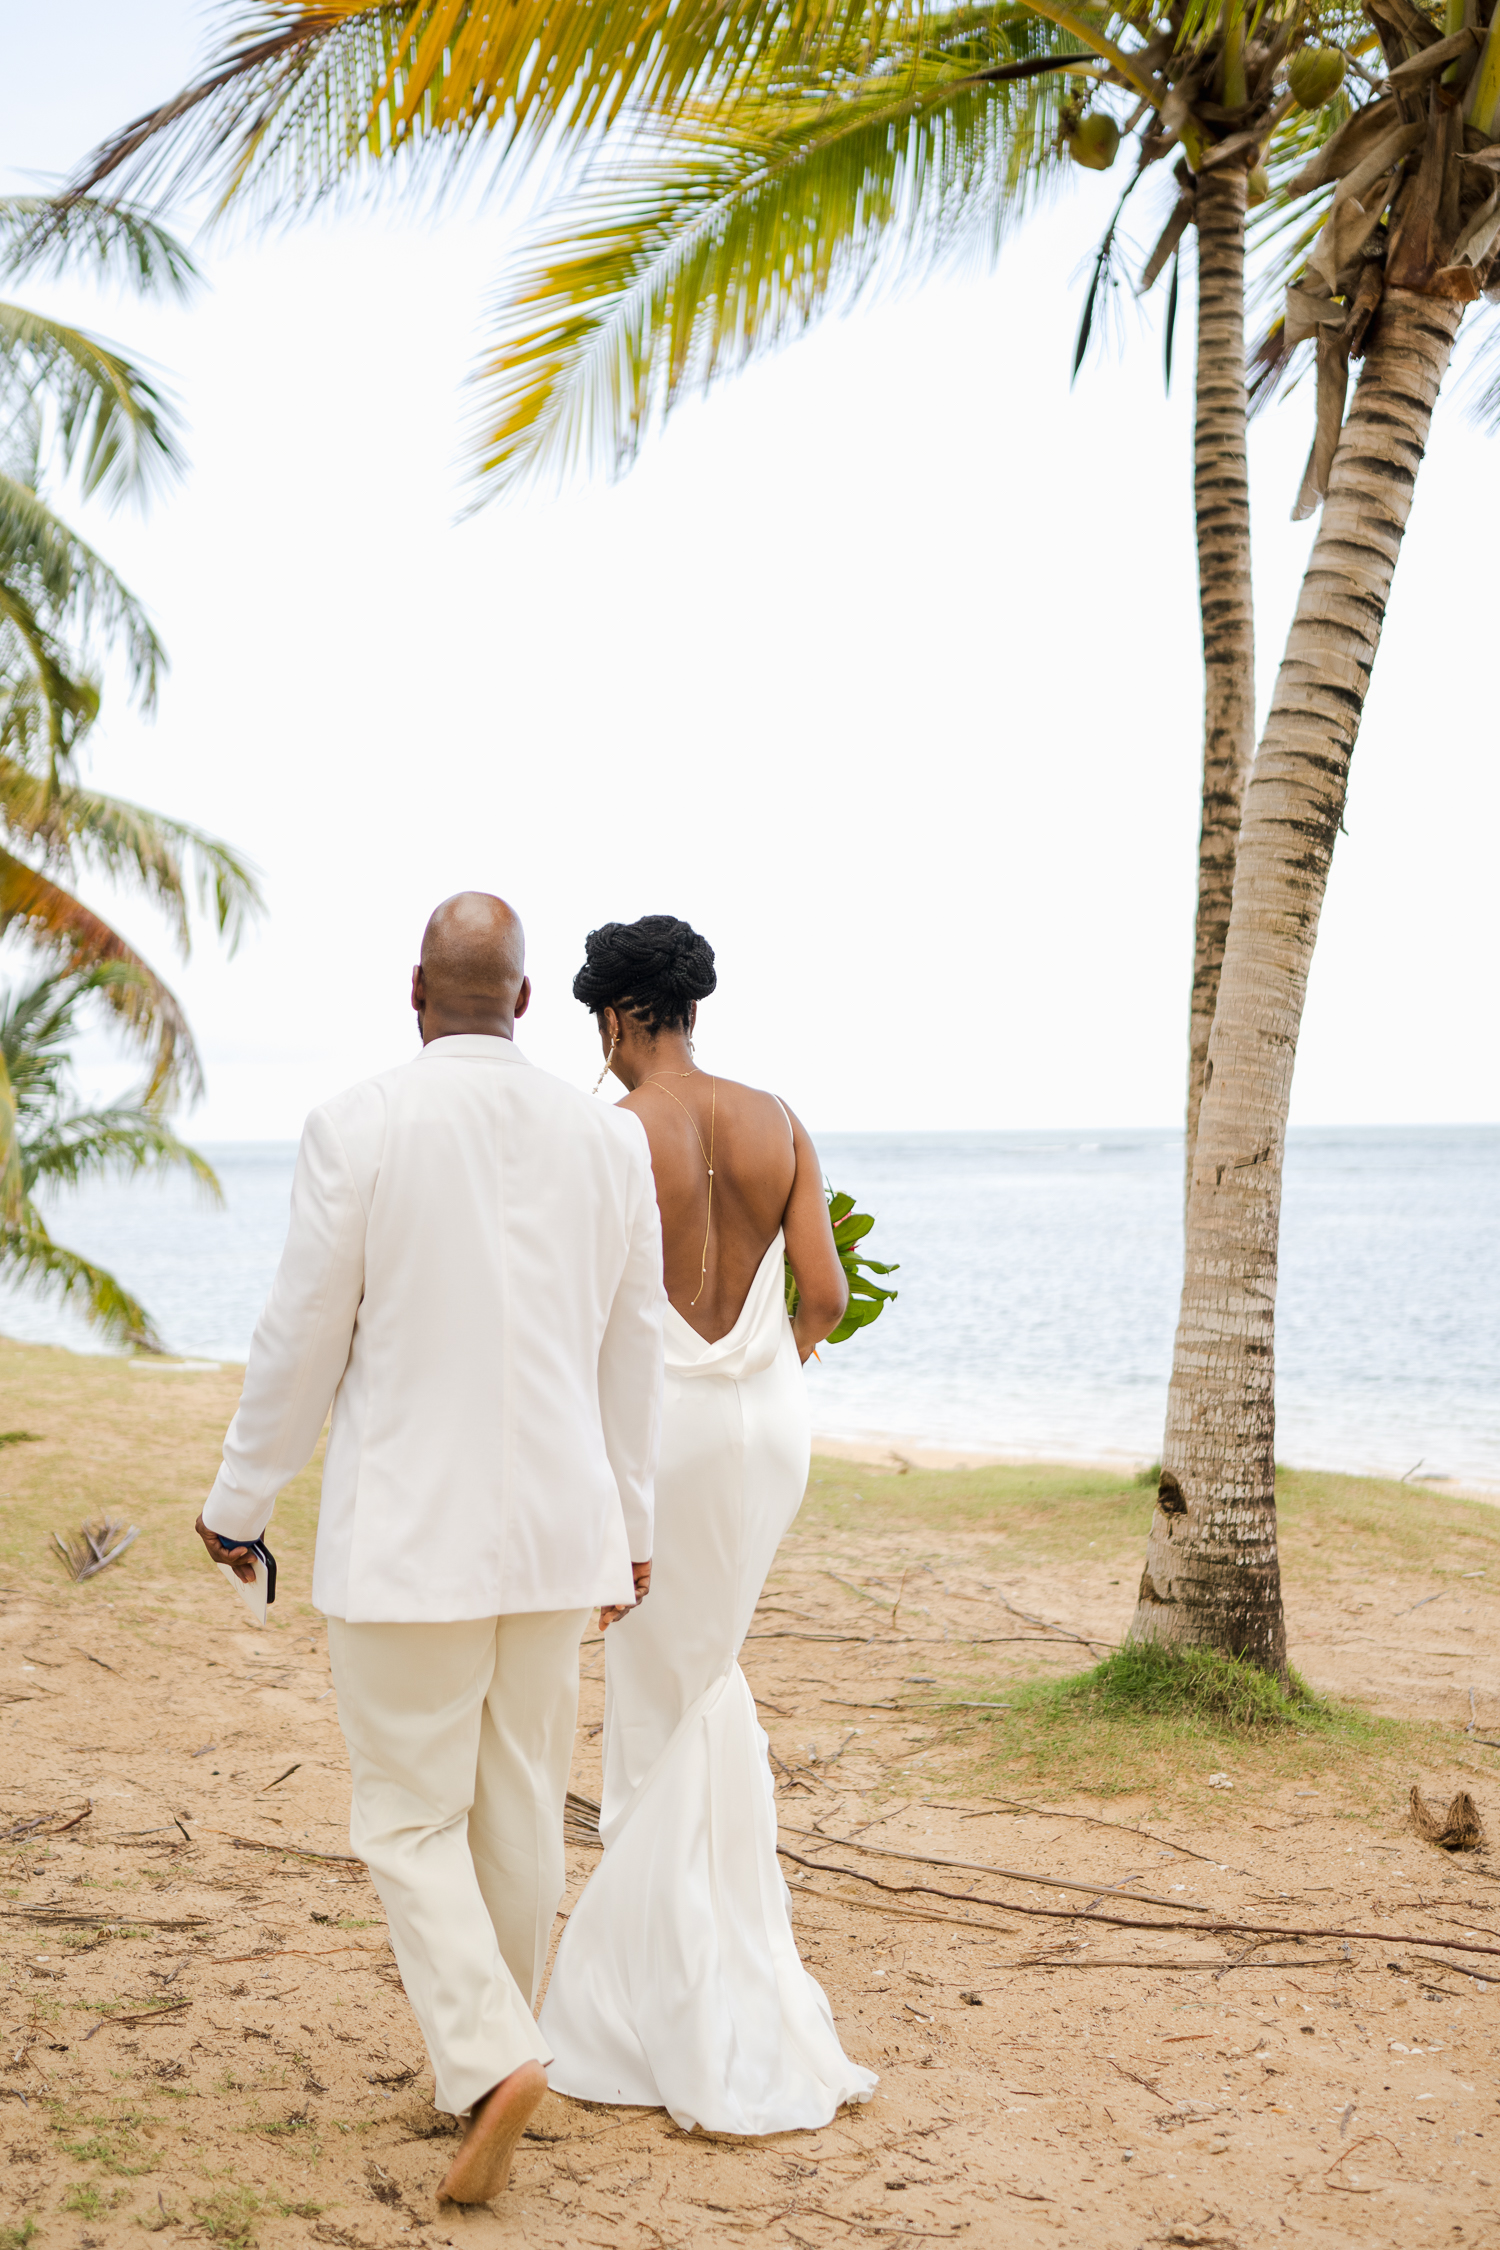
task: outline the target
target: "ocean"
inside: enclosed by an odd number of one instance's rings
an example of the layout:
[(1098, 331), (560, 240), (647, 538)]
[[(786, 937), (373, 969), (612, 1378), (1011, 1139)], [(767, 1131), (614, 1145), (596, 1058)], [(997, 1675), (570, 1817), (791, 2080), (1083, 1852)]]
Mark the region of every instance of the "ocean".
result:
[[(898, 1436), (931, 1445), (1060, 1458), (1153, 1460), (1159, 1452), (1180, 1277), (1181, 1139), (1177, 1132), (828, 1134), (818, 1140), (827, 1177), (877, 1216), (870, 1253), (898, 1263), (898, 1298), (875, 1325), (808, 1366), (815, 1430), (846, 1439)], [(1288, 1141), (1278, 1319), (1278, 1458), (1295, 1465), (1500, 1485), (1500, 1127), (1300, 1129)], [(192, 1358), (241, 1361), (281, 1248), (294, 1155), (290, 1144), (209, 1147), (227, 1199), (217, 1211), (181, 1181), (93, 1187), (48, 1208), (58, 1239), (110, 1267), (147, 1304), (172, 1348)], [(19, 1338), (98, 1350), (82, 1323), (41, 1298), (0, 1288), (0, 1330)]]

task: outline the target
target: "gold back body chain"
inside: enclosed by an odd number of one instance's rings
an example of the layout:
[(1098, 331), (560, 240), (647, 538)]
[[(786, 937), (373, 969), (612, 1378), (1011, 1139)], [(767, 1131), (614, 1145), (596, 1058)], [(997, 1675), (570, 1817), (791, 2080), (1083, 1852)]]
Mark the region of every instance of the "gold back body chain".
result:
[(691, 1111), (660, 1079), (671, 1074), (684, 1078), (704, 1073), (694, 1070), (680, 1073), (662, 1074), (640, 1081), (641, 1086), (657, 1084), (662, 1092), (674, 1101), (688, 1119), (693, 1130), (706, 1166), (708, 1182), (708, 1214), (700, 1266), (700, 1286), (690, 1304), (695, 1307), (706, 1284), (706, 1262), (711, 1232), (714, 1171), (713, 1158), (716, 1116), (716, 1078), (710, 1077), (711, 1099), (710, 1134), (706, 1148), (701, 1133)]

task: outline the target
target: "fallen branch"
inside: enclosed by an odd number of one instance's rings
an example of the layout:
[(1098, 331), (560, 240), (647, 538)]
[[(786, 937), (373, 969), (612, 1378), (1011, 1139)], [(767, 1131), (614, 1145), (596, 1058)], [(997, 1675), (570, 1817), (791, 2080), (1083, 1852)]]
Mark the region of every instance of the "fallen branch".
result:
[(819, 2206), (793, 2204), (783, 2217), (818, 2216), (863, 2234), (888, 2235), (914, 2239), (954, 2240), (961, 2229), (956, 2225), (943, 2232), (855, 2219)]
[[(993, 1867), (986, 1864), (868, 1845), (836, 1837), (821, 1837), (817, 1831), (804, 1831), (788, 1826), (785, 1832), (853, 1849), (871, 1856), (893, 1857), (911, 1863), (977, 1873), (997, 1878), (1086, 1893), (1091, 1899), (1106, 1896), (1122, 1887), (1083, 1882)], [(1190, 1902), (1138, 1892), (1133, 1895), (1145, 1903), (1153, 1903), (1169, 1910), (1186, 1911)], [(1191, 1910), (1206, 1913), (1208, 1908), (1196, 1907)]]
[[(1221, 1975), (1228, 1969), (1247, 1965), (1241, 1960), (1221, 1961), (1138, 1957), (1084, 1957), (1035, 1958), (989, 1964), (991, 1968), (1015, 1970), (1058, 1968), (1088, 1969), (1093, 1968), (1188, 1971), (1211, 1971)], [(1276, 1969), (1348, 1966), (1341, 1956), (1321, 1959), (1250, 1962), (1251, 1967)]]
[(351, 1945), (325, 1949), (280, 1949), (276, 1951), (260, 1951), (237, 1956), (220, 1956), (204, 1957), (194, 1966), (222, 1966), (254, 1961), (269, 1961), (284, 1957), (323, 1958), (342, 1953), (354, 1953), (385, 1956), (390, 1948)]
[(1101, 1638), (1079, 1635), (1050, 1621), (1022, 1611), (1003, 1597), (997, 1595), (1000, 1605), (1010, 1614), (1045, 1631), (1092, 1649), (1096, 1647), (1111, 1649), (1120, 1645)]
[(1462, 1964), (1449, 1961), (1440, 1961), (1427, 1956), (1417, 1954), (1412, 1956), (1413, 1959), (1435, 1969), (1445, 1970), (1451, 1973), (1465, 1974), (1475, 1978), (1479, 1972), (1465, 1968)]
[[(1447, 1950), (1500, 1958), (1500, 1946), (1480, 1946), (1464, 1940), (1452, 1940), (1395, 1932), (1326, 1927), (1295, 1928), (1261, 1925), (1242, 1920), (1222, 1919), (1196, 1924), (1141, 1920), (1104, 1913), (1085, 1913), (1079, 1909), (1054, 1909), (1010, 1900), (998, 1901), (940, 1889), (923, 1884), (886, 1884), (874, 1875), (809, 1859), (778, 1845), (779, 1855), (811, 1870), (855, 1880), (900, 1897), (914, 1893), (1036, 1918), (1067, 1920), (1087, 1919), (1094, 1925), (1163, 1933), (1234, 1936), (1257, 1935), (1269, 1940), (1349, 1940), (1389, 1946), (1434, 1944)], [(1047, 1887), (1063, 1887), (1053, 1879), (1028, 1876), (1020, 1879)], [(1093, 1896), (1099, 1896), (1096, 1886), (1068, 1884)]]
[(843, 1909), (871, 1911), (892, 1918), (918, 1919), (981, 1934), (1015, 1934), (1015, 1925), (978, 1921), (923, 1909), (891, 1904), (882, 1904), (862, 1898), (849, 1898), (827, 1894), (808, 1887), (790, 1893), (795, 1906), (808, 1902), (836, 1905)]
[(365, 1867), (366, 1862), (351, 1855), (323, 1853), (286, 1844), (246, 1838), (226, 1831), (210, 1828), (205, 1832), (226, 1837), (235, 1847), (304, 1858), (324, 1863)]
[[(82, 1811), (64, 1820), (62, 1811), (50, 1812), (19, 1821), (0, 1833), (0, 1842), (23, 1840), (45, 1829), (50, 1836), (62, 1834), (81, 1824), (93, 1811), (93, 1802), (90, 1798)], [(61, 1821), (61, 1827), (52, 1827), (48, 1824)]]
[(102, 2017), (84, 2036), (84, 2044), (102, 2029), (117, 2026), (135, 2026), (149, 2022), (160, 2017), (175, 2016), (192, 2004), (188, 1996), (150, 2009)]
[(0, 1918), (19, 1919), (46, 1926), (76, 1926), (99, 1927), (122, 1926), (170, 1931), (179, 1931), (207, 1926), (209, 1918), (197, 1916), (165, 1920), (149, 1918), (127, 1913), (113, 1914), (78, 1912), (38, 1905), (34, 1907), (0, 1910)]
[[(1159, 1836), (1152, 1832), (1097, 1817), (1064, 1811), (1035, 1804), (1028, 1801), (996, 1798), (997, 1803), (1036, 1813), (1042, 1817), (1071, 1819), (1133, 1835), (1156, 1843), (1190, 1858), (1215, 1866), (1220, 1865), (1212, 1857)], [(1007, 1817), (1001, 1814), (986, 1812), (969, 1812), (961, 1816), (967, 1819), (982, 1817)]]

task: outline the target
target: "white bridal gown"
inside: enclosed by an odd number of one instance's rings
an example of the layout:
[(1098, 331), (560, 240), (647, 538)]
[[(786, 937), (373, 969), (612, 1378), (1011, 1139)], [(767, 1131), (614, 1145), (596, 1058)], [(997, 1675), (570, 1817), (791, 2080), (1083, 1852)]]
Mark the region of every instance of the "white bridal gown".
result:
[(708, 1344), (667, 1306), (665, 1405), (651, 1593), (645, 1604), (607, 1630), (601, 1833), (605, 1855), (567, 1921), (540, 2021), (555, 2091), (592, 2101), (665, 2107), (679, 2126), (753, 2135), (826, 2125), (842, 2102), (868, 2099), (878, 2079), (844, 2056), (823, 1991), (801, 1965), (791, 1928), (790, 1899), (776, 1857), (777, 1821), (765, 1739), (737, 1656), (779, 1542), (800, 1507), (810, 1456), (805, 1385), (784, 1304), (782, 1236), (777, 1233), (730, 1334)]

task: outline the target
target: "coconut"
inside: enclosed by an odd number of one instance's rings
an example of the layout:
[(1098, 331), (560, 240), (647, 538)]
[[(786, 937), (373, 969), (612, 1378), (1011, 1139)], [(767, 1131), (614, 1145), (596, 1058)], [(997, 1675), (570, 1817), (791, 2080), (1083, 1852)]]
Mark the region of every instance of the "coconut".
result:
[(1304, 111), (1313, 111), (1327, 103), (1342, 85), (1346, 69), (1346, 58), (1340, 50), (1307, 45), (1295, 55), (1288, 67), (1288, 83), (1294, 100)]
[(1270, 182), (1266, 167), (1262, 164), (1256, 164), (1247, 175), (1247, 206), (1253, 208), (1263, 203), (1270, 195)]
[(1082, 118), (1069, 136), (1068, 147), (1073, 160), (1086, 168), (1102, 170), (1110, 168), (1115, 160), (1120, 142), (1120, 130), (1115, 120), (1105, 112), (1096, 112)]

